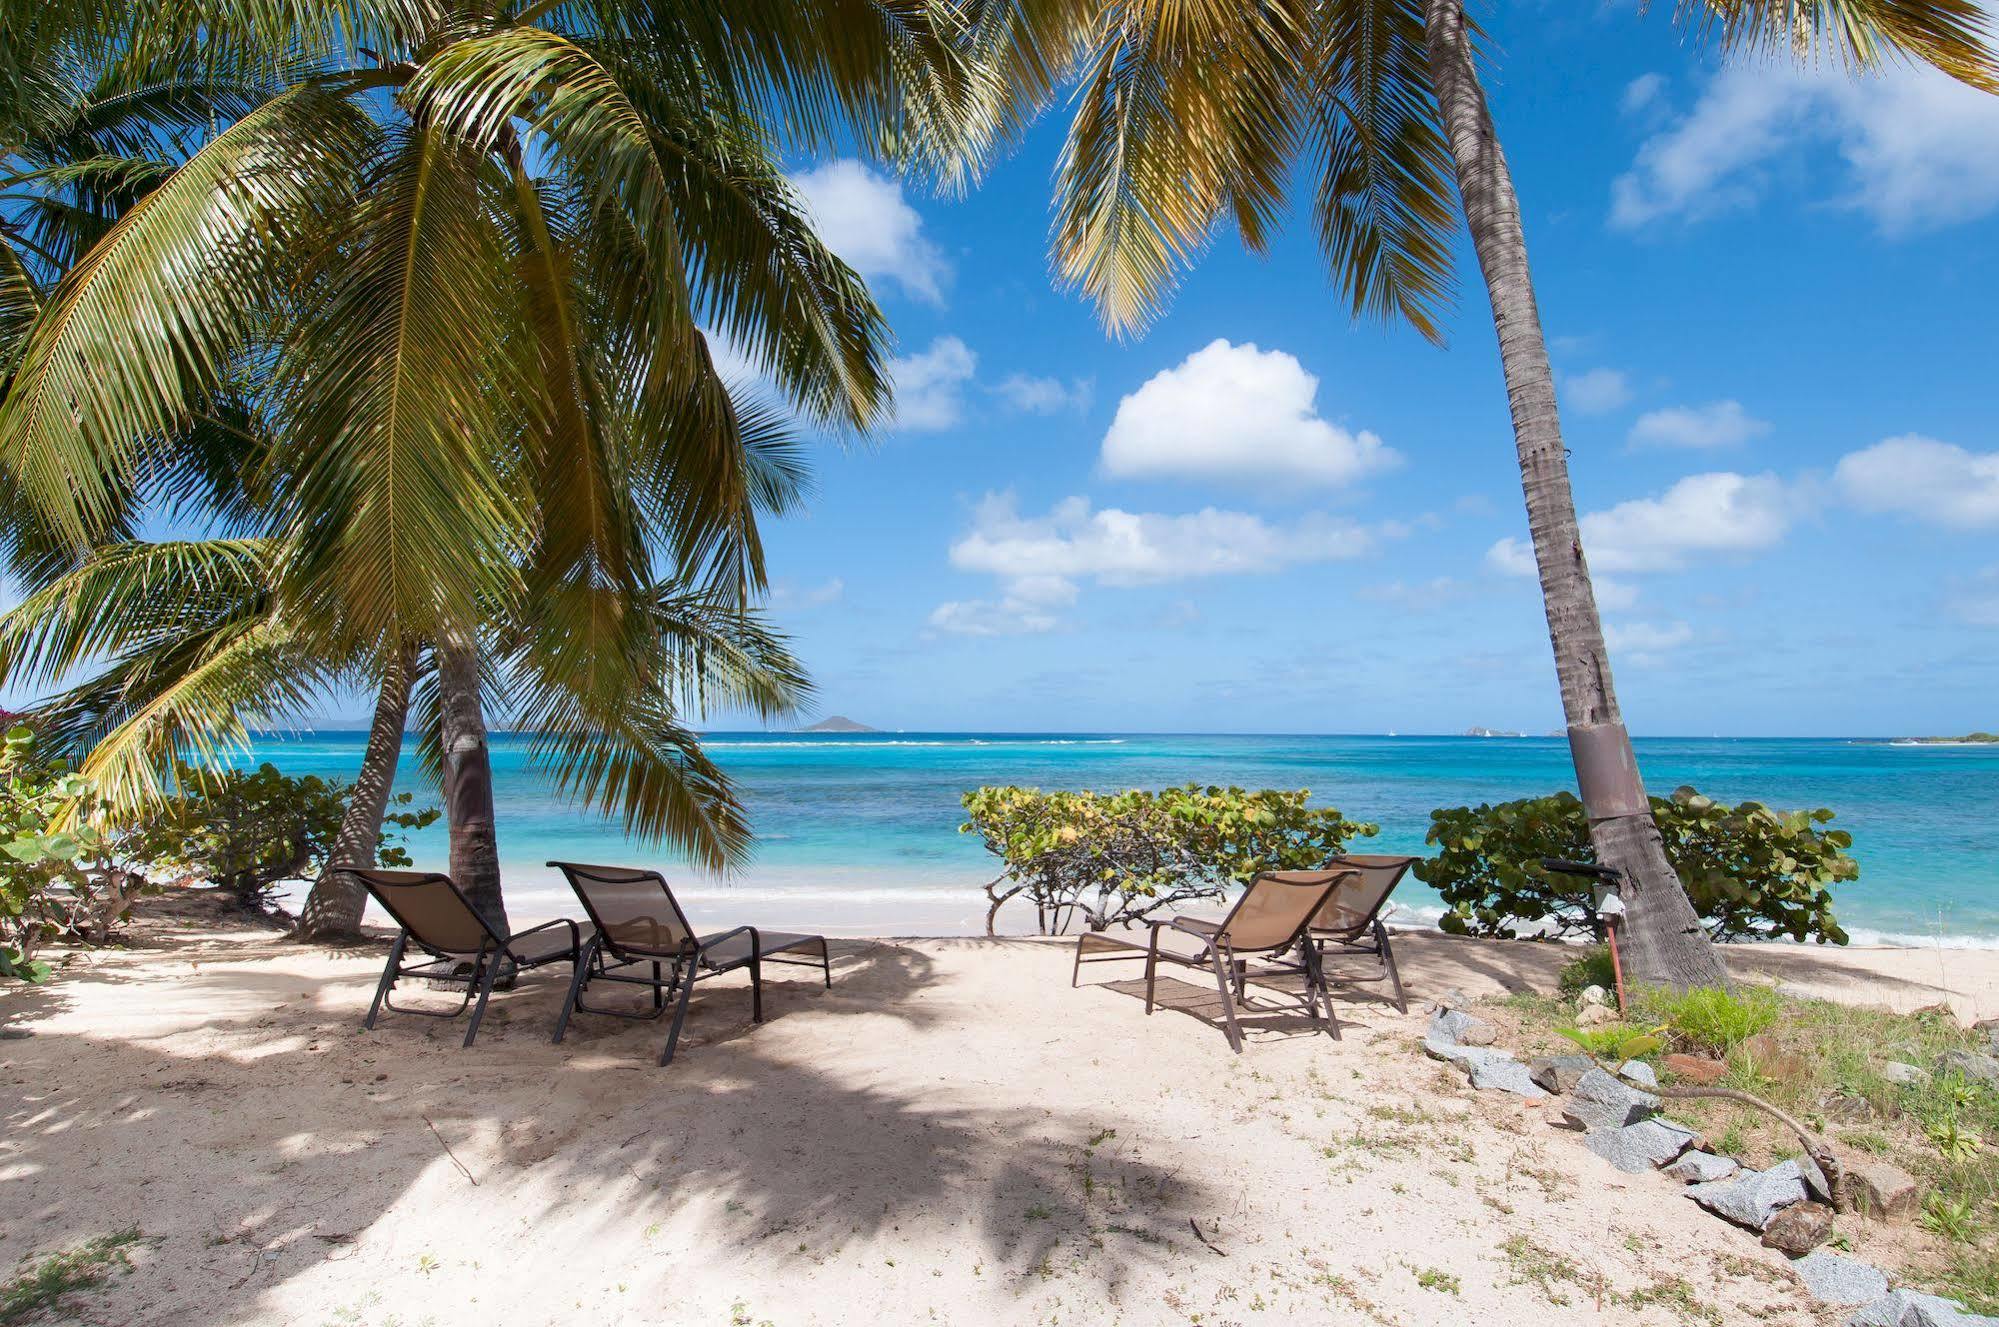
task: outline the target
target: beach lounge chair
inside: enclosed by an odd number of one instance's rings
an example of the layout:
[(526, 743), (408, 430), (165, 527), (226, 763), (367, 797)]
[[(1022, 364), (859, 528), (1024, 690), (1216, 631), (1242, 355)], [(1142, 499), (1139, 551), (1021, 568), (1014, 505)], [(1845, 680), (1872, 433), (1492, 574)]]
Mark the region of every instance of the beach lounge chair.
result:
[[(826, 988), (831, 989), (829, 949), (823, 936), (765, 931), (747, 926), (703, 937), (694, 931), (663, 876), (651, 870), (551, 861), (549, 865), (562, 871), (594, 924), (552, 1038), (562, 1042), (572, 1012), (601, 1013), (625, 1018), (656, 1019), (665, 1011), (667, 994), (675, 995), (670, 1031), (659, 1061), (662, 1067), (672, 1062), (695, 982), (747, 967), (751, 982), (753, 1022), (762, 1023), (762, 966), (771, 962), (821, 967)], [(650, 986), (654, 1005), (650, 1012), (587, 1007), (582, 1002), (583, 991), (594, 980)]]
[[(350, 872), (368, 891), (400, 927), (363, 1028), (373, 1030), (381, 1009), (437, 1017), (455, 1017), (477, 998), (462, 1045), (472, 1046), (494, 986), (503, 969), (525, 970), (557, 962), (579, 963), (584, 947), (584, 928), (564, 918), (503, 936), (485, 920), (446, 874), (349, 868)], [(388, 998), (396, 982), (405, 977), (465, 985), (460, 1006), (449, 1010), (398, 1008)], [(406, 964), (405, 959), (412, 946), (425, 957)]]
[[(1305, 1004), (1314, 1021), (1339, 1038), (1337, 1019), (1327, 1023), (1332, 1011), (1317, 960), (1317, 948), (1302, 943), (1308, 924), (1331, 894), (1356, 873), (1348, 868), (1319, 871), (1269, 872), (1255, 878), (1220, 922), (1181, 916), (1154, 921), (1144, 942), (1100, 931), (1079, 934), (1071, 984), (1076, 986), (1083, 963), (1145, 959), (1146, 1014), (1153, 1012), (1157, 967), (1163, 962), (1211, 970), (1221, 999), (1228, 1042), (1236, 1054), (1242, 1052), (1242, 1036), (1235, 1007), (1244, 994), (1248, 958), (1278, 956), (1297, 947), (1304, 962), (1278, 969), (1305, 973)], [(1326, 996), (1326, 1018), (1319, 1013), (1319, 997)]]
[(1392, 984), (1397, 1011), (1407, 1014), (1407, 1002), (1390, 943), (1390, 935), (1381, 918), (1391, 893), (1418, 858), (1411, 856), (1371, 855), (1343, 855), (1332, 860), (1332, 867), (1355, 872), (1339, 886), (1315, 914), (1308, 929), (1308, 941), (1316, 948), (1322, 975), (1326, 958), (1355, 954), (1374, 955), (1381, 964), (1382, 976), (1369, 978), (1335, 978), (1352, 983), (1386, 980)]

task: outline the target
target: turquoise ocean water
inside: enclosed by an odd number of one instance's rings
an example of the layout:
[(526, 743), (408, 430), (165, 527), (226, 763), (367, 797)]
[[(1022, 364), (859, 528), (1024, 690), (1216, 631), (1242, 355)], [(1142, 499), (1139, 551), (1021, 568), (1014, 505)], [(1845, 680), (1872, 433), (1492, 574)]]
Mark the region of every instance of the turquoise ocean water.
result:
[[(697, 924), (810, 927), (837, 933), (953, 934), (983, 931), (984, 899), (979, 887), (997, 871), (975, 837), (958, 833), (960, 792), (986, 783), (1105, 790), (1195, 782), (1310, 789), (1315, 800), (1382, 827), (1360, 850), (1421, 852), (1431, 808), (1573, 788), (1566, 743), (1556, 738), (1004, 734), (938, 733), (859, 735), (712, 734), (706, 745), (743, 788), (760, 839), (753, 862), (734, 880), (696, 878), (664, 856), (627, 842), (618, 825), (564, 803), (526, 763), (522, 738), (494, 735), (499, 838), (511, 910), (519, 920), (573, 911), (547, 859), (660, 863), (678, 874)], [(1999, 946), (1999, 748), (1919, 747), (1846, 739), (1648, 739), (1637, 744), (1649, 788), (1659, 794), (1685, 782), (1725, 801), (1756, 799), (1778, 808), (1831, 806), (1854, 838), (1863, 875), (1837, 893), (1837, 912), (1856, 942)], [(250, 756), (291, 772), (351, 778), (360, 763), (364, 733), (260, 735)], [(417, 836), (411, 845), (420, 865), (442, 867), (447, 849), (441, 824)], [(1411, 920), (1440, 911), (1425, 887), (1411, 881), (1402, 894)], [(436, 799), (408, 756), (398, 786)]]

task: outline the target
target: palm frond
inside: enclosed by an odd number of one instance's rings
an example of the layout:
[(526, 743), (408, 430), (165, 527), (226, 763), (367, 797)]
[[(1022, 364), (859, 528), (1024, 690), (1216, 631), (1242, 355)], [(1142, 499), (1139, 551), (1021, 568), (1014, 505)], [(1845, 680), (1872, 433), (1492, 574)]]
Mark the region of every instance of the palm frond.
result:
[(275, 547), (268, 539), (120, 543), (95, 550), (87, 561), (28, 595), (0, 619), (0, 684), (31, 687), (58, 679), (92, 659), (159, 649), (226, 624), (263, 616), (269, 609)]
[(1168, 292), (1206, 244), (1215, 221), (1228, 214), (1251, 250), (1262, 249), (1279, 206), (1297, 134), (1298, 92), (1310, 57), (1311, 15), (1306, 0), (1206, 1), (1188, 4), (1132, 3), (1108, 9), (1057, 168), (1054, 252), (1059, 278), (1089, 296), (1114, 333), (1141, 328), (1157, 315)]
[(1450, 239), (1457, 225), (1452, 161), (1439, 127), (1426, 54), (1421, 0), (1331, 0), (1320, 7), (1309, 103), (1312, 129), (1310, 144), (1317, 179), (1315, 219), (1322, 249), (1338, 286), (1347, 294), (1356, 316), (1402, 317), (1432, 342), (1442, 342), (1440, 317), (1454, 296)]
[(1676, 19), (1700, 39), (1728, 52), (1743, 52), (1794, 60), (1814, 58), (1822, 52), (1855, 69), (1871, 69), (1896, 60), (1920, 61), (1983, 91), (1999, 93), (1999, 59), (1995, 59), (1993, 11), (1979, 0), (1679, 0)]
[(277, 517), (298, 534), (300, 592), (338, 614), (360, 636), (379, 637), (479, 621), (479, 603), (513, 594), (526, 522), (511, 473), (520, 441), (508, 430), (503, 391), (519, 376), (509, 356), (521, 315), (479, 161), (434, 125), (405, 135), (369, 182), (345, 243), (327, 251), (277, 373), (292, 389), (273, 426), (291, 442), (282, 460), (289, 477)]
[(166, 182), (139, 201), (61, 282), (38, 319), (0, 411), (0, 463), (56, 532), (79, 547), (95, 541), (119, 510), (119, 489), (129, 487), (144, 447), (180, 426), (193, 404), (220, 383), (233, 354), (247, 337), (284, 260), (283, 237), (311, 230), (330, 193), (350, 194), (352, 168), (367, 138), (366, 122), (352, 105), (309, 84), (286, 91), (214, 137)]

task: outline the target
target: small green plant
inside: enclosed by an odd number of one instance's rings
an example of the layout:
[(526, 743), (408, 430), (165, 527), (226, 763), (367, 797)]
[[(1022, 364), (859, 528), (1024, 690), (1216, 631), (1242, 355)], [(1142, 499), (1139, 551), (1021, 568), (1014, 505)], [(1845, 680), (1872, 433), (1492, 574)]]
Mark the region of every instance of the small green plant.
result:
[(1042, 1221), (1051, 1219), (1053, 1214), (1050, 1208), (1043, 1204), (1038, 1203), (1029, 1207), (1024, 1213), (1025, 1219), (1032, 1221)]
[(1957, 1243), (1972, 1243), (1979, 1222), (1970, 1202), (1932, 1192), (1926, 1200), (1918, 1222), (1924, 1229)]
[(1647, 1030), (1624, 1024), (1612, 1024), (1588, 1029), (1569, 1027), (1555, 1029), (1559, 1035), (1571, 1041), (1591, 1056), (1607, 1060), (1626, 1060), (1642, 1058), (1663, 1049), (1664, 1026)]
[(0, 1327), (13, 1327), (55, 1307), (64, 1296), (101, 1285), (116, 1270), (130, 1270), (128, 1248), (146, 1238), (135, 1227), (108, 1235), (98, 1237), (72, 1249), (52, 1255), (25, 1267), (11, 1280), (0, 1286)]
[(1616, 985), (1616, 972), (1607, 946), (1593, 946), (1583, 951), (1580, 956), (1563, 966), (1558, 975), (1558, 989), (1562, 995), (1572, 999), (1591, 985), (1608, 990)]
[(1416, 1269), (1416, 1282), (1422, 1288), (1452, 1295), (1461, 1295), (1461, 1282), (1459, 1277), (1438, 1268), (1430, 1267)]
[(1946, 1160), (1954, 1164), (1972, 1161), (1983, 1149), (1983, 1140), (1980, 1134), (1966, 1127), (1953, 1115), (1929, 1127), (1926, 1133)]
[(1749, 1038), (1768, 1029), (1776, 1020), (1782, 1005), (1775, 992), (1760, 988), (1749, 988), (1738, 994), (1719, 988), (1698, 988), (1678, 993), (1666, 991), (1647, 992), (1646, 1006), (1662, 1019), (1676, 1037), (1698, 1049), (1725, 1056)]

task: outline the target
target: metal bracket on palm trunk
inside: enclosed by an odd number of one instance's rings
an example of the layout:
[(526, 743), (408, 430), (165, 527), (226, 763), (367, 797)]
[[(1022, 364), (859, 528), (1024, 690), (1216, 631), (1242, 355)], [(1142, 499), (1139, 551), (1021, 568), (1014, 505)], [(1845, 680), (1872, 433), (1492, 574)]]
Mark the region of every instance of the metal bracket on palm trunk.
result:
[(1585, 814), (1591, 822), (1648, 814), (1650, 809), (1625, 727), (1621, 724), (1570, 725), (1567, 731)]

